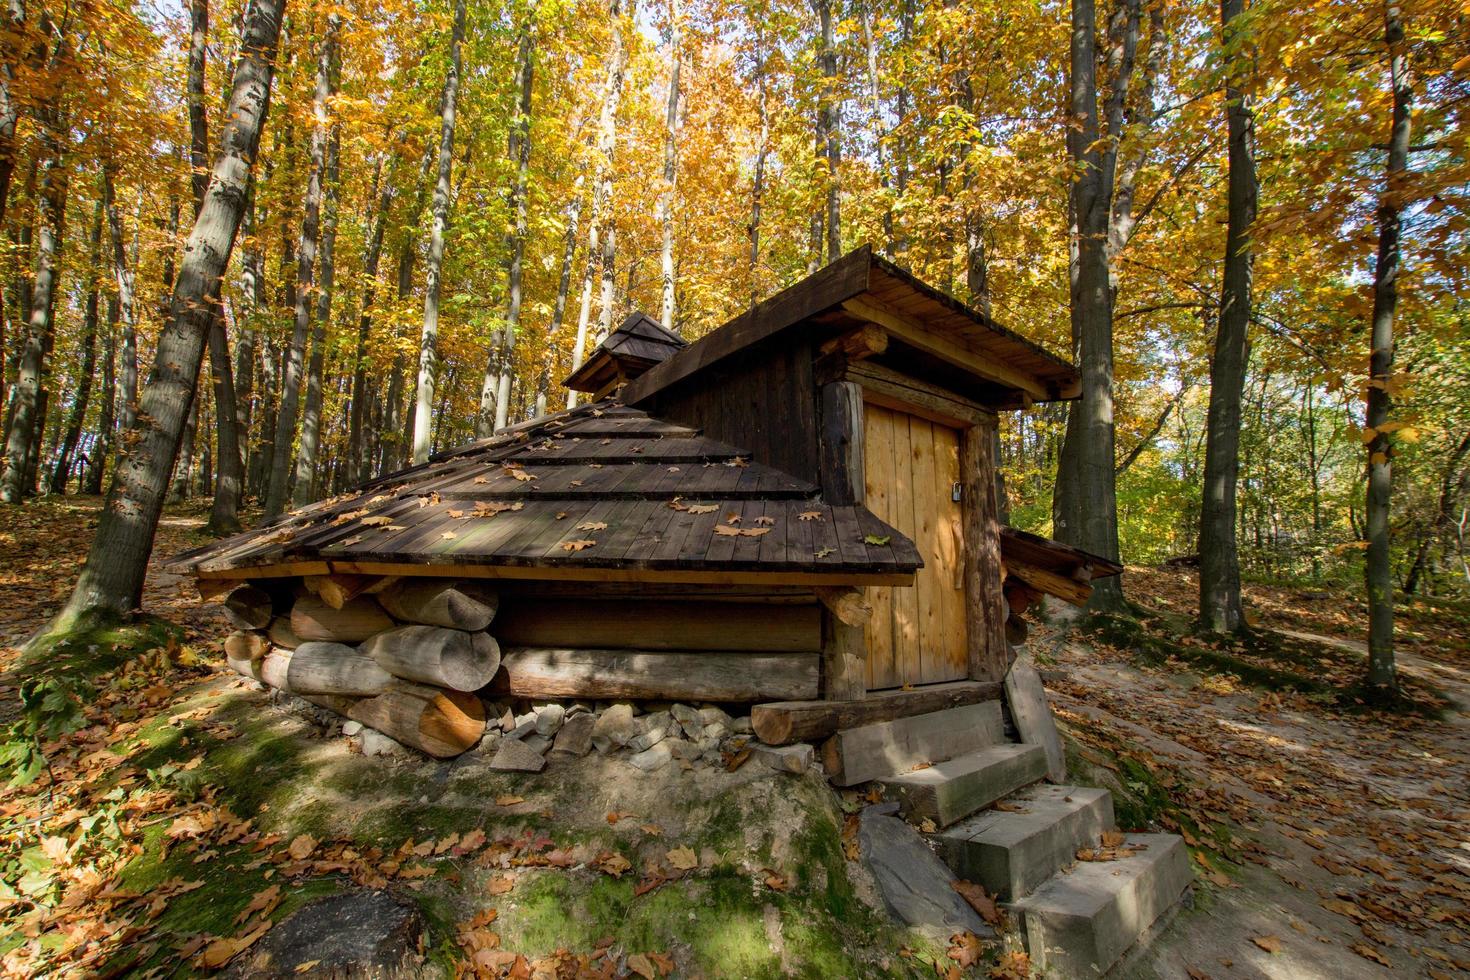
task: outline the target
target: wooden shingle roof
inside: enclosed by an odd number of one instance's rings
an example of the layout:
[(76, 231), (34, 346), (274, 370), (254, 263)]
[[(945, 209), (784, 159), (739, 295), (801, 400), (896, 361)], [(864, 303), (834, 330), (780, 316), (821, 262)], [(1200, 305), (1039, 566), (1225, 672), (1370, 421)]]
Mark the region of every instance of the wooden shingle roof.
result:
[(597, 393), (615, 381), (633, 378), (689, 345), (684, 339), (666, 329), (642, 312), (634, 312), (619, 325), (562, 384), (573, 390)]
[(428, 463), (380, 478), (354, 492), (312, 505), (261, 528), (174, 557), (168, 568), (210, 579), (349, 572), (397, 574), (476, 574), (488, 577), (584, 577), (640, 579), (718, 582), (763, 580), (820, 583), (908, 584), (922, 561), (914, 543), (861, 506), (836, 506), (823, 501), (812, 484), (750, 460), (741, 449), (702, 436), (698, 430), (661, 420), (607, 400), (518, 425), (491, 438), (439, 454)]

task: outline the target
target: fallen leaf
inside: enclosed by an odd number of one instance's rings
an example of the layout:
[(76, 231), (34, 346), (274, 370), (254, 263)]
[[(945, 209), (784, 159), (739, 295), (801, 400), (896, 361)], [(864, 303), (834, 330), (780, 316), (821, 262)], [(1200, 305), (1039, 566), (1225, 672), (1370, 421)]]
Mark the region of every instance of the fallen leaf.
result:
[(698, 867), (699, 862), (698, 857), (694, 851), (686, 846), (682, 846), (668, 851), (667, 858), (670, 865), (677, 869), (686, 871)]
[(967, 931), (951, 936), (951, 943), (947, 956), (962, 967), (969, 967), (974, 965), (982, 958), (984, 951), (984, 946), (980, 939), (971, 932)]
[(582, 539), (563, 542), (561, 546), (563, 550), (570, 552), (578, 552), (594, 546), (598, 543), (591, 539)]
[(782, 892), (786, 892), (790, 886), (788, 879), (776, 872), (767, 869), (765, 873), (764, 884), (773, 891)]
[(1282, 947), (1281, 939), (1274, 935), (1265, 935), (1267, 936), (1252, 937), (1252, 942), (1264, 951), (1274, 954), (1280, 951)]
[(798, 514), (798, 520), (803, 521), (819, 521), (823, 520), (823, 513), (816, 511), (806, 511)]
[(715, 512), (719, 509), (718, 505), (712, 504), (691, 504), (683, 508), (692, 514), (703, 514)]
[(891, 536), (881, 536), (874, 534), (865, 534), (862, 540), (864, 544), (876, 546), (887, 546), (891, 540)]
[(495, 805), (503, 807), (510, 807), (524, 802), (524, 798), (517, 795), (502, 795), (495, 798)]
[(587, 531), (599, 531), (607, 529), (608, 525), (604, 522), (587, 521), (576, 526), (576, 529)]
[(775, 518), (763, 515), (756, 518), (755, 521), (756, 524), (768, 527), (774, 526), (776, 522)]
[(307, 834), (301, 834), (292, 840), (288, 846), (288, 852), (293, 859), (303, 860), (311, 854), (317, 846), (318, 840)]
[(618, 879), (631, 868), (631, 863), (624, 857), (616, 852), (605, 851), (597, 857), (596, 866), (605, 873)]
[(1363, 943), (1355, 943), (1348, 946), (1352, 951), (1362, 957), (1375, 962), (1385, 967), (1392, 967), (1391, 961), (1375, 948)]
[(990, 925), (1000, 927), (1004, 916), (998, 907), (995, 897), (988, 894), (982, 885), (959, 879), (951, 881), (952, 888)]
[(453, 539), (457, 538), (457, 534), (452, 531), (446, 531), (441, 533), (440, 538), (443, 539)]
[(489, 894), (494, 895), (502, 895), (508, 893), (513, 889), (515, 882), (515, 877), (508, 875), (497, 875), (491, 879), (487, 887)]
[(828, 547), (824, 547), (814, 552), (814, 557), (818, 559), (823, 559), (831, 555), (835, 549)]

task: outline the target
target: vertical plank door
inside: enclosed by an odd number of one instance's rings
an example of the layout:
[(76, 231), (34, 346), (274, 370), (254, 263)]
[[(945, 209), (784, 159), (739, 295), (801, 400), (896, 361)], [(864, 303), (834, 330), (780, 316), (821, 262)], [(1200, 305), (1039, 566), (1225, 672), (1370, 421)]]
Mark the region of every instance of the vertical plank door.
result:
[(912, 586), (873, 588), (874, 614), (867, 628), (868, 688), (873, 690), (962, 679), (968, 676), (965, 595), (962, 569), (961, 504), (954, 500), (953, 486), (959, 478), (959, 433), (948, 426), (870, 403), (864, 411), (866, 505), (879, 517), (914, 541), (925, 561)]

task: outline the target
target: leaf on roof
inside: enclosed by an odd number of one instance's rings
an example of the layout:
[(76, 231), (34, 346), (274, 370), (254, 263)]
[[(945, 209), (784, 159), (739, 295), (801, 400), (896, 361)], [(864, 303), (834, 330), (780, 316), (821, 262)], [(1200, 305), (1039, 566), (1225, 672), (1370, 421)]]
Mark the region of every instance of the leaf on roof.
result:
[(611, 438), (605, 438), (599, 441), (599, 445), (608, 445), (612, 442)]
[(529, 473), (522, 468), (510, 463), (508, 463), (503, 466), (505, 472), (514, 479), (521, 482), (525, 482), (537, 479), (537, 477)]
[(433, 504), (438, 504), (440, 501), (440, 495), (436, 492), (431, 492), (426, 495), (422, 495), (417, 498), (417, 503), (419, 508), (423, 508)]
[(775, 526), (776, 521), (774, 517), (766, 516), (760, 516), (755, 519), (755, 523), (762, 526), (768, 527)]
[(594, 546), (598, 543), (591, 539), (582, 539), (580, 540), (572, 540), (561, 543), (561, 547), (566, 551), (571, 552), (578, 552)]
[(729, 525), (717, 525), (714, 529), (715, 534), (719, 536), (739, 536), (741, 532), (740, 529)]
[(355, 535), (339, 543), (343, 547), (350, 547), (358, 543), (363, 539), (363, 535)]
[(729, 524), (737, 524), (742, 521), (742, 517), (740, 514), (733, 512), (725, 513), (724, 521)]
[(518, 511), (523, 509), (525, 503), (518, 501), (513, 502), (495, 501), (476, 501), (471, 517), (482, 518), (492, 518), (500, 513), (510, 511)]
[(440, 539), (455, 539), (458, 535), (453, 531), (445, 531), (440, 534)]
[(862, 540), (864, 544), (878, 546), (887, 546), (891, 540), (891, 536), (881, 536), (874, 534), (865, 534)]
[(380, 516), (365, 517), (361, 522), (363, 526), (372, 527), (390, 524), (392, 519), (390, 517), (379, 515)]
[(608, 525), (604, 522), (586, 521), (576, 526), (578, 530), (591, 531), (599, 531), (607, 529)]
[(824, 559), (832, 554), (836, 550), (828, 546), (823, 548), (819, 549), (814, 553), (814, 557), (818, 559)]
[(676, 473), (680, 472), (680, 467), (676, 466), (668, 466), (666, 470), (670, 473)]
[(823, 516), (821, 512), (817, 511), (806, 511), (798, 514), (798, 520), (803, 521), (819, 521), (823, 520)]
[(447, 512), (448, 516), (452, 519), (462, 519), (466, 517), (465, 511), (457, 509), (448, 509)]
[(580, 487), (584, 485), (583, 481), (579, 480), (573, 480), (568, 483), (568, 487)]
[(595, 409), (590, 413), (592, 417), (599, 418), (603, 417), (605, 413), (599, 409)]
[(730, 460), (725, 461), (723, 465), (730, 467), (747, 467), (749, 464), (747, 460), (742, 457), (737, 456)]
[(692, 514), (700, 514), (713, 513), (719, 509), (718, 505), (712, 504), (692, 504), (680, 509), (685, 509)]
[(367, 508), (345, 512), (340, 514), (331, 522), (334, 527), (351, 521), (366, 515), (368, 512)]
[(568, 513), (564, 511), (560, 511), (555, 514), (555, 520), (561, 520), (565, 519), (568, 515)]
[(487, 477), (481, 476), (477, 476), (473, 481), (474, 484), (487, 484), (491, 481)]
[(407, 530), (406, 526), (390, 524), (380, 529), (382, 530), (390, 532)]
[(393, 499), (387, 494), (380, 494), (371, 498), (367, 501), (367, 505), (370, 506)]
[(771, 529), (769, 527), (753, 528), (747, 528), (743, 529), (734, 527), (730, 525), (717, 525), (714, 529), (716, 535), (723, 536), (738, 536), (757, 537), (769, 533)]

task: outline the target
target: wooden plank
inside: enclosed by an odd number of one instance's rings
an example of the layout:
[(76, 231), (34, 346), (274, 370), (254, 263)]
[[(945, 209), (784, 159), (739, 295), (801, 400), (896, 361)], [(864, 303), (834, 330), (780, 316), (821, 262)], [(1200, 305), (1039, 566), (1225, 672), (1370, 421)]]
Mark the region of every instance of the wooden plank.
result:
[(928, 328), (900, 307), (891, 307), (875, 299), (864, 297), (843, 301), (844, 309), (885, 329), (896, 339), (924, 352), (940, 358), (985, 380), (1023, 391), (1037, 399), (1044, 400), (1051, 397), (1050, 391), (1040, 380), (990, 356), (962, 345)]
[(820, 481), (824, 499), (835, 504), (863, 504), (865, 475), (863, 453), (863, 404), (861, 387), (849, 382), (832, 382), (822, 386), (820, 393), (821, 415), (820, 440)]
[(944, 652), (949, 640), (944, 636), (940, 590), (951, 585), (941, 579), (946, 571), (939, 558), (938, 502), (934, 490), (934, 423), (910, 415), (909, 426), (913, 465), (911, 470), (914, 523), (911, 537), (919, 547), (925, 563), (916, 576), (915, 588), (918, 662), (917, 673), (906, 678), (909, 683), (931, 683), (960, 679), (964, 674), (950, 675), (946, 669)]
[(947, 679), (961, 679), (969, 676), (964, 557), (963, 503), (954, 500), (954, 486), (960, 483), (960, 433), (945, 427), (935, 427), (935, 482), (934, 493), (941, 515), (937, 532), (935, 562), (941, 568), (938, 584), (944, 642), (942, 647)]
[(503, 652), (501, 673), (493, 686), (518, 697), (611, 699), (644, 698), (692, 701), (745, 702), (770, 697), (815, 698), (819, 684), (819, 655), (814, 653), (786, 653), (782, 654), (653, 652), (618, 650), (512, 647)]
[(1088, 581), (1082, 581), (1039, 568), (1013, 558), (1004, 562), (1003, 566), (1007, 574), (1015, 577), (1041, 592), (1053, 595), (1079, 607), (1084, 606), (1091, 594), (1092, 588)]
[(1008, 613), (1003, 593), (1003, 579), (992, 450), (994, 444), (992, 427), (978, 424), (964, 431), (961, 448), (964, 519), (966, 601), (970, 678), (977, 680), (999, 680), (1004, 676), (1009, 662), (1009, 649), (1005, 634), (1005, 623)]
[(1042, 680), (1036, 669), (1027, 662), (1017, 659), (1012, 665), (1004, 680), (1006, 699), (1022, 743), (1041, 745), (1046, 754), (1047, 764), (1047, 780), (1055, 784), (1065, 783), (1067, 771), (1063, 747), (1053, 714), (1047, 702)]
[(865, 399), (873, 403), (919, 415), (958, 428), (994, 417), (994, 411), (986, 406), (942, 387), (872, 362), (850, 364), (843, 374), (844, 379), (862, 387)]
[(871, 249), (863, 246), (788, 289), (763, 302), (706, 336), (698, 343), (677, 353), (629, 383), (623, 390), (624, 403), (634, 407), (655, 394), (805, 318), (860, 294), (867, 288), (871, 261)]
[[(865, 413), (865, 498), (869, 510), (885, 522), (892, 524), (893, 448), (893, 413), (883, 408), (867, 407)], [(893, 589), (879, 588), (872, 592), (874, 614), (865, 632), (865, 644), (868, 658), (867, 685), (869, 689), (889, 688), (897, 685), (893, 623)]]
[(815, 652), (822, 649), (821, 607), (814, 605), (747, 603), (711, 603), (624, 599), (539, 599), (527, 597), (503, 603), (491, 630), (505, 645), (552, 647), (702, 651)]
[(822, 761), (829, 779), (837, 786), (850, 786), (911, 770), (915, 767), (943, 761), (1005, 741), (1004, 721), (999, 701), (990, 700), (838, 731), (822, 746)]
[[(892, 494), (890, 508), (892, 519), (888, 522), (900, 532), (917, 543), (914, 504), (913, 461), (911, 415), (893, 413), (893, 449)], [(894, 589), (893, 597), (895, 682), (900, 685), (922, 682), (920, 648), (918, 584), (924, 575), (922, 570), (915, 576), (915, 588)]]
[(793, 701), (759, 704), (752, 709), (752, 723), (756, 733), (764, 743), (776, 745), (823, 739), (840, 730), (995, 699), (1001, 696), (1002, 686), (999, 682), (959, 681), (904, 690), (870, 692), (865, 699), (857, 701)]
[(516, 565), (471, 563), (457, 564), (438, 564), (362, 559), (273, 564), (232, 569), (200, 577), (235, 582), (248, 579), (267, 579), (331, 573), (377, 575), (428, 576), (543, 581), (699, 584), (742, 586), (749, 585), (789, 586), (845, 585), (884, 586), (911, 583), (912, 572), (870, 571), (822, 571), (818, 565), (812, 569), (777, 569), (754, 571), (745, 569), (612, 567), (597, 565)]

